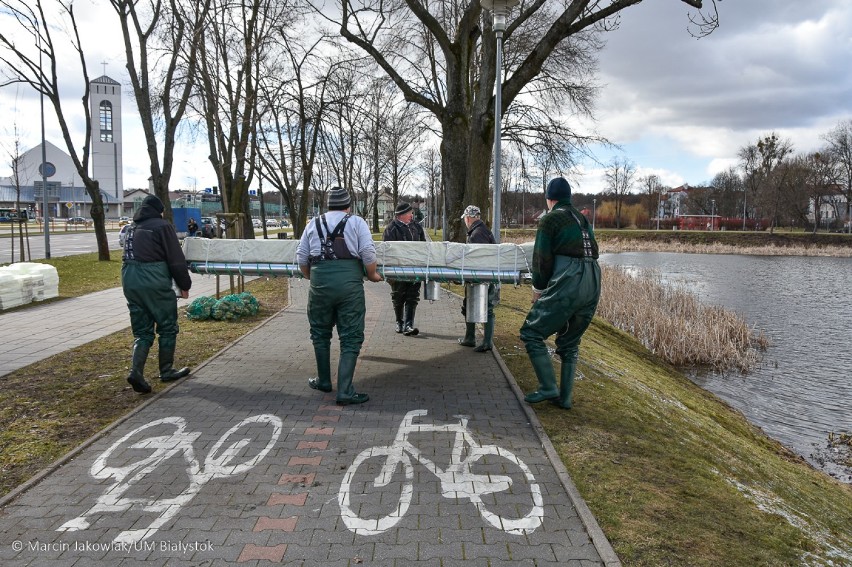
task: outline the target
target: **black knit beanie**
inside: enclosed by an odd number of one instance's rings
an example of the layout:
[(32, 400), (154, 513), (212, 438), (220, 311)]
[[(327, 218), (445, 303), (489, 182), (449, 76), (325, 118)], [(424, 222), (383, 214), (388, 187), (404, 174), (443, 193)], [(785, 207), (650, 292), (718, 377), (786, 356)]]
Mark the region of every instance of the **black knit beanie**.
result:
[(164, 205), (162, 201), (155, 195), (149, 195), (143, 200), (142, 205), (146, 205), (151, 207), (159, 213), (164, 213)]
[(557, 201), (561, 201), (570, 200), (571, 196), (571, 188), (569, 183), (562, 177), (558, 177), (550, 180), (547, 185), (545, 193), (547, 199)]

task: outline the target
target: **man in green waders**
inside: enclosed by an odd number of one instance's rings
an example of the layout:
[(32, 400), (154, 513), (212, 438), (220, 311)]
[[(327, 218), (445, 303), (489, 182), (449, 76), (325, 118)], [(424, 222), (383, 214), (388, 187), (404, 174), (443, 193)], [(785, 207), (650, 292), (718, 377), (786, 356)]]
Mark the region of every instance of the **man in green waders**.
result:
[[(598, 262), (598, 247), (590, 223), (571, 203), (571, 187), (563, 177), (551, 179), (546, 188), (545, 195), (549, 211), (539, 222), (536, 237), (532, 265), (533, 304), (519, 332), (539, 382), (539, 389), (525, 396), (525, 401), (532, 404), (551, 399), (566, 410), (572, 407), (571, 399), (581, 337), (592, 321), (599, 299), (601, 288), (601, 274)], [(555, 374), (545, 340), (555, 333), (556, 352), (562, 360), (560, 386), (557, 390)]]
[(178, 330), (177, 297), (187, 298), (192, 283), (185, 258), (173, 225), (161, 217), (165, 207), (159, 197), (148, 195), (135, 215), (125, 241), (121, 274), (122, 288), (129, 308), (132, 332), (135, 339), (132, 357), (132, 367), (127, 379), (137, 393), (150, 393), (151, 387), (144, 378), (144, 367), (156, 333), (158, 337), (159, 355), (159, 376), (162, 383), (176, 380), (189, 374), (189, 368), (173, 369)]
[(369, 229), (363, 218), (350, 214), (351, 195), (344, 188), (334, 187), (329, 191), (327, 204), (328, 212), (312, 219), (303, 233), (297, 251), (297, 259), (301, 272), (310, 282), (307, 313), (315, 356), (318, 376), (309, 380), (309, 387), (325, 392), (332, 391), (330, 368), (330, 343), (333, 329), (336, 325), (340, 344), (338, 367), (336, 400), (338, 405), (360, 404), (369, 400), (367, 393), (357, 393), (352, 384), (356, 362), (364, 339), (365, 314), (366, 310), (363, 283), (364, 271), (369, 281), (378, 282), (383, 280), (377, 271), (376, 249)]

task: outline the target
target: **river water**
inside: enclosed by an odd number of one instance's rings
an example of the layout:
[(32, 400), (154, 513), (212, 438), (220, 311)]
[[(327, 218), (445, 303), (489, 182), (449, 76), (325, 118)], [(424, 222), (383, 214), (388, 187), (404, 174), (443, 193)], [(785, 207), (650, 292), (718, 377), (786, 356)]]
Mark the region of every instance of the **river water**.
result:
[(737, 313), (767, 336), (771, 344), (760, 367), (745, 375), (713, 373), (690, 377), (740, 411), (754, 424), (825, 472), (847, 483), (852, 482), (852, 472), (823, 461), (829, 432), (852, 432), (852, 278), (852, 258), (843, 258), (630, 252), (601, 255), (601, 263), (631, 269), (652, 269), (658, 271), (664, 280), (683, 284), (706, 304), (720, 305)]

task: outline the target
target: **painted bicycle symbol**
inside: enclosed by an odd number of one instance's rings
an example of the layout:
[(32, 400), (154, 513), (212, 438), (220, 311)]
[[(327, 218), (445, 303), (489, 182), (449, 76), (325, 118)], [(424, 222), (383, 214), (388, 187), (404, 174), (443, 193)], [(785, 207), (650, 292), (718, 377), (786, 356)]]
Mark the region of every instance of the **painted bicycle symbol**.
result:
[[(187, 431), (185, 419), (178, 417), (167, 417), (146, 424), (125, 435), (99, 456), (91, 466), (90, 473), (97, 479), (115, 479), (113, 483), (88, 511), (62, 525), (57, 531), (75, 531), (87, 529), (90, 525), (88, 517), (97, 514), (126, 511), (135, 508), (147, 513), (159, 514), (147, 528), (125, 530), (114, 539), (116, 543), (134, 544), (148, 538), (178, 513), (180, 509), (194, 498), (206, 483), (216, 478), (225, 478), (246, 472), (259, 463), (277, 442), (282, 428), (282, 421), (274, 415), (264, 414), (246, 418), (228, 430), (213, 446), (205, 459), (203, 468), (196, 457), (193, 444), (202, 433)], [(126, 492), (174, 456), (182, 456), (186, 462), (189, 483), (182, 491), (174, 497), (163, 496), (158, 490), (159, 498), (125, 496)], [(244, 438), (225, 446), (230, 437), (253, 424), (272, 425), (272, 431), (265, 446), (251, 458), (239, 463), (234, 463), (251, 440)], [(107, 462), (114, 453), (116, 460), (135, 456), (140, 450), (149, 452), (143, 459), (121, 466), (108, 466)], [(146, 438), (132, 443), (128, 448), (126, 444), (139, 437), (142, 432), (151, 429), (175, 429), (170, 433)], [(254, 438), (258, 434), (252, 431)]]
[[(542, 524), (544, 511), (541, 491), (529, 467), (513, 453), (495, 445), (479, 445), (467, 427), (468, 417), (458, 415), (459, 422), (445, 425), (415, 424), (414, 419), (428, 414), (427, 410), (414, 410), (406, 414), (391, 445), (372, 447), (360, 452), (348, 469), (341, 484), (338, 499), (344, 524), (352, 531), (361, 535), (377, 535), (396, 525), (408, 511), (412, 500), (414, 480), (413, 460), (418, 462), (440, 480), (441, 495), (449, 499), (468, 499), (489, 524), (508, 533), (519, 535), (532, 533)], [(426, 433), (450, 433), (455, 435), (448, 465), (443, 469), (427, 457), (409, 439), (410, 435)], [(399, 499), (391, 498), (389, 504), (383, 493), (378, 499), (372, 488), (400, 488)], [(511, 491), (506, 503), (500, 504), (498, 494)], [(402, 479), (395, 473), (402, 466)]]

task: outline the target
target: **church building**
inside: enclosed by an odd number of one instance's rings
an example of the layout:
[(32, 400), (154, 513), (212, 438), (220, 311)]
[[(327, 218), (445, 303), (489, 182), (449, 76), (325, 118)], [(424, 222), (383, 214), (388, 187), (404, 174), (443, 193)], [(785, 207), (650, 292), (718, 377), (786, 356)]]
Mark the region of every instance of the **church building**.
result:
[[(11, 164), (12, 174), (7, 177), (0, 177), (0, 208), (19, 208), (28, 210), (33, 217), (43, 218), (44, 190), (44, 173), (46, 178), (48, 216), (53, 218), (90, 217), (91, 200), (75, 167), (71, 158), (65, 150), (50, 142), (44, 141), (45, 167), (43, 172), (41, 167), (43, 159), (41, 144), (24, 152)], [(98, 180), (104, 203), (106, 218), (117, 218), (122, 215), (124, 195), (122, 167), (121, 84), (107, 76), (102, 76), (90, 82), (90, 110), (93, 121), (90, 159), (91, 177)]]

